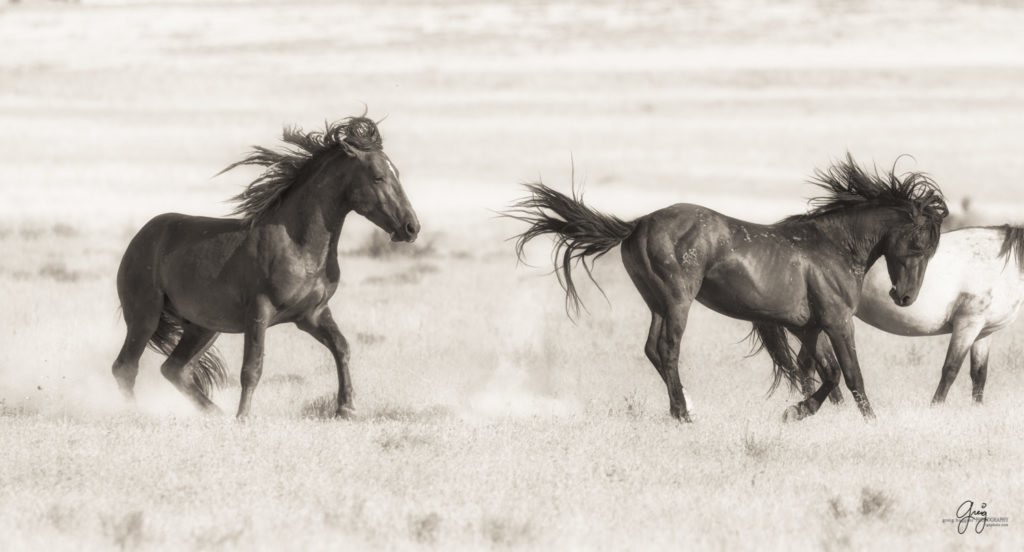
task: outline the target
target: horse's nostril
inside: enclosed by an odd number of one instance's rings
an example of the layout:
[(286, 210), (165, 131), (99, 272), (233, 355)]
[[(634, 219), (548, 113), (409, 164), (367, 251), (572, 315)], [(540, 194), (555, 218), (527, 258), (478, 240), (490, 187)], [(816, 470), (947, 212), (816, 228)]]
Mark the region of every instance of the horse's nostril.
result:
[(405, 229), (406, 231), (409, 235), (413, 235), (417, 233), (417, 230), (415, 225), (411, 222), (410, 222), (405, 225)]

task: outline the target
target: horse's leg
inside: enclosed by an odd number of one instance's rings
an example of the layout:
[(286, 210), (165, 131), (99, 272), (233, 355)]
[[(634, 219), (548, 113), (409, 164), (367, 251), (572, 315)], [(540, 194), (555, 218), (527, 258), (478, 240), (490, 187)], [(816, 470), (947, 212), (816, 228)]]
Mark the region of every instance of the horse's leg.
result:
[(954, 327), (943, 365), (941, 378), (932, 400), (933, 406), (944, 402), (949, 389), (953, 383), (967, 355), (970, 348), (977, 338), (982, 328), (982, 324), (974, 321), (975, 320), (960, 320), (954, 321)]
[[(809, 335), (817, 335), (816, 341), (806, 341), (801, 338), (801, 347), (798, 353), (797, 359), (799, 371), (801, 375), (801, 389), (806, 398), (811, 396), (815, 390), (812, 370), (816, 370), (821, 382), (825, 382), (828, 372), (837, 383), (839, 378), (838, 362), (824, 332), (818, 330)], [(833, 404), (842, 403), (843, 399), (842, 392), (837, 384), (832, 390), (828, 397)]]
[(681, 341), (686, 327), (689, 309), (692, 303), (692, 299), (683, 297), (669, 299), (668, 311), (664, 317), (661, 334), (658, 341), (657, 350), (661, 365), (660, 372), (666, 383), (670, 404), (670, 414), (675, 418), (688, 422), (692, 421), (688, 409), (678, 371), (678, 365)]
[(816, 361), (819, 373), (823, 382), (825, 377), (823, 373), (827, 371), (831, 373), (833, 378), (837, 383), (833, 388), (829, 396), (829, 400), (834, 404), (839, 404), (843, 402), (843, 397), (842, 392), (838, 384), (840, 373), (839, 363), (825, 333), (819, 332), (816, 345)]
[(645, 354), (649, 360), (656, 369), (666, 385), (668, 385), (668, 380), (663, 369), (661, 358), (658, 350), (658, 346), (661, 336), (664, 318), (657, 313), (652, 311), (652, 320), (647, 340), (645, 346)]
[(134, 387), (139, 367), (139, 360), (145, 349), (147, 344), (157, 330), (163, 305), (163, 296), (154, 290), (123, 290), (121, 302), (127, 329), (125, 341), (112, 367), (112, 372), (123, 395), (129, 400), (134, 400)]
[(830, 396), (838, 385), (838, 373), (834, 364), (830, 364), (828, 356), (831, 351), (827, 351), (827, 343), (821, 336), (823, 335), (820, 329), (813, 329), (798, 334), (802, 346), (800, 354), (806, 356), (805, 364), (800, 364), (801, 372), (806, 377), (810, 376), (810, 364), (817, 364), (821, 384), (817, 390), (795, 405), (787, 408), (783, 416), (784, 421), (794, 421), (802, 419), (816, 413), (826, 398)]
[(863, 416), (868, 419), (873, 419), (875, 416), (865, 392), (864, 383), (856, 353), (854, 337), (854, 326), (852, 315), (824, 329), (831, 342), (846, 384)]
[(985, 336), (976, 340), (971, 348), (971, 377), (973, 386), (972, 393), (973, 399), (977, 405), (983, 403), (983, 395), (987, 377), (987, 369), (989, 357), (989, 337)]
[(807, 398), (811, 396), (815, 390), (814, 383), (813, 370), (817, 369), (820, 373), (821, 369), (814, 357), (813, 349), (802, 345), (797, 355), (797, 361), (798, 371), (800, 378), (801, 393)]
[(127, 334), (122, 347), (112, 366), (112, 372), (120, 390), (126, 399), (130, 401), (134, 401), (134, 387), (139, 368), (139, 361), (148, 342), (155, 332), (159, 322), (160, 311), (157, 309), (155, 315), (142, 317), (129, 322), (126, 316)]
[(337, 326), (329, 309), (325, 307), (319, 314), (297, 323), (298, 327), (312, 336), (331, 351), (336, 364), (339, 385), (338, 390), (336, 416), (346, 418), (352, 416), (355, 412), (352, 402), (351, 378), (349, 372), (349, 347), (347, 341)]
[(220, 410), (195, 382), (193, 378), (192, 361), (198, 358), (208, 350), (219, 334), (215, 332), (183, 321), (183, 328), (181, 337), (176, 346), (161, 367), (161, 373), (178, 389), (203, 411), (218, 414)]
[(253, 313), (248, 318), (244, 334), (244, 345), (243, 360), (240, 377), (241, 387), (240, 399), (236, 418), (246, 418), (249, 413), (253, 394), (262, 374), (265, 334), (270, 318), (270, 304), (266, 301), (260, 301)]
[[(680, 420), (691, 421), (678, 372), (678, 364), (681, 340), (686, 326), (689, 309), (700, 288), (704, 275), (704, 258), (706, 253), (696, 241), (696, 235), (687, 235), (687, 230), (671, 240), (665, 229), (651, 228), (649, 224), (640, 223), (631, 236), (622, 242), (621, 253), (624, 267), (652, 313), (652, 320), (645, 352), (665, 383), (668, 391), (671, 415)], [(676, 251), (686, 239), (695, 246), (688, 250), (693, 253), (684, 264), (677, 259)]]

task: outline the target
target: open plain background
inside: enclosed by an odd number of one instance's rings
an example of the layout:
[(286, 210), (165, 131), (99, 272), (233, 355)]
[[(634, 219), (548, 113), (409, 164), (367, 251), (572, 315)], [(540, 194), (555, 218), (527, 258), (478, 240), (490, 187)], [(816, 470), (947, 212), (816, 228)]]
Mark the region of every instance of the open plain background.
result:
[[(859, 325), (858, 349), (878, 421), (865, 423), (851, 404), (824, 406), (817, 416), (792, 426), (780, 423), (781, 411), (798, 397), (783, 390), (766, 400), (771, 364), (764, 354), (746, 358), (748, 325), (695, 307), (683, 346), (681, 377), (696, 405), (696, 422), (685, 426), (668, 419), (665, 389), (642, 353), (649, 317), (614, 252), (597, 263), (607, 301), (591, 286), (583, 294), (590, 311), (573, 324), (565, 316), (562, 292), (548, 270), (549, 244), (539, 241), (528, 250), (530, 266), (517, 265), (509, 241), (520, 226), (495, 216), (537, 178), (565, 191), (570, 185), (570, 155), (591, 204), (627, 219), (674, 202), (698, 202), (732, 215), (766, 223), (806, 208), (808, 174), (849, 151), (862, 163), (903, 169), (926, 170), (944, 187), (955, 215), (990, 224), (1024, 220), (1024, 11), (1011, 2), (671, 1), (377, 2), (25, 2), (0, 4), (0, 550), (163, 549), (628, 549), (1019, 550), (1024, 548), (1023, 329), (1015, 325), (995, 338), (985, 406), (973, 408), (965, 369), (942, 408), (928, 407), (945, 350), (946, 338), (899, 338)], [(159, 376), (159, 356), (144, 355), (135, 408), (123, 404), (108, 369), (124, 337), (113, 280), (122, 251), (138, 226), (162, 211), (224, 216), (232, 196), (257, 173), (241, 170), (211, 178), (253, 144), (274, 145), (285, 123), (311, 128), (364, 110), (382, 122), (385, 144), (424, 227), (417, 244), (388, 247), (369, 223), (351, 216), (341, 240), (343, 284), (331, 305), (350, 342), (358, 420), (337, 422), (328, 416), (336, 382), (329, 353), (290, 325), (269, 331), (265, 369), (250, 421), (200, 416)], [(944, 520), (969, 498), (1010, 524), (961, 535)], [(237, 380), (241, 337), (223, 335), (218, 344)], [(214, 398), (227, 411), (234, 411), (239, 388), (232, 383)]]

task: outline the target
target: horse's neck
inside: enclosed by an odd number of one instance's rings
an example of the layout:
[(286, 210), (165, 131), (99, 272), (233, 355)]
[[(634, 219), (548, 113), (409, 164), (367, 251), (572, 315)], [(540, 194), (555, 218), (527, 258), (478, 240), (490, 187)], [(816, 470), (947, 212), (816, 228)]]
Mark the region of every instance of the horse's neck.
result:
[(309, 176), (301, 182), (296, 183), (295, 188), (289, 192), (268, 222), (283, 226), (291, 240), (300, 249), (313, 256), (321, 256), (325, 254), (336, 254), (337, 245), (344, 220), (349, 211), (341, 200), (349, 180), (339, 173), (336, 163), (332, 163), (332, 159), (326, 159), (310, 169)]
[(882, 248), (883, 239), (890, 227), (898, 222), (901, 216), (899, 212), (892, 208), (876, 208), (856, 208), (826, 215), (810, 221), (823, 231), (853, 262), (858, 267), (867, 270), (884, 252)]

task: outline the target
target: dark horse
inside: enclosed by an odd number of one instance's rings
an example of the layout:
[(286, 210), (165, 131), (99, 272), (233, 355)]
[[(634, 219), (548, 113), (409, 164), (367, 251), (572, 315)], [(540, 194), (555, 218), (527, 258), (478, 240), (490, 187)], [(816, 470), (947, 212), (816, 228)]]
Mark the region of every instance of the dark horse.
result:
[[(752, 334), (770, 354), (774, 365), (773, 392), (784, 376), (792, 388), (801, 381), (787, 333), (791, 333), (815, 355), (816, 362), (827, 362), (826, 351), (815, 346), (822, 331), (830, 338), (845, 380), (865, 418), (874, 416), (865, 391), (855, 349), (853, 320), (866, 270), (883, 255), (886, 259), (895, 303), (909, 306), (917, 296), (929, 260), (938, 245), (940, 224), (947, 211), (941, 192), (931, 180), (918, 172), (899, 177), (890, 172), (884, 176), (864, 172), (848, 154), (846, 160), (815, 174), (813, 182), (828, 191), (807, 214), (792, 216), (770, 226), (736, 220), (695, 204), (676, 204), (628, 222), (590, 209), (577, 196), (569, 197), (539, 183), (526, 184), (532, 195), (517, 202), (507, 214), (531, 225), (517, 237), (516, 250), (521, 259), (526, 242), (542, 234), (555, 235), (555, 269), (567, 293), (567, 306), (578, 312), (580, 302), (570, 268), (580, 260), (590, 276), (588, 264), (620, 243), (624, 267), (653, 314), (645, 352), (667, 386), (671, 416), (689, 421), (688, 408), (678, 374), (679, 349), (690, 307), (695, 299), (720, 314), (753, 322)], [(817, 391), (785, 412), (787, 420), (814, 414), (839, 382), (835, 370), (822, 370), (827, 376)]]
[(128, 334), (112, 370), (123, 393), (132, 399), (139, 359), (147, 344), (168, 356), (160, 371), (202, 410), (218, 410), (208, 396), (211, 385), (224, 382), (224, 364), (210, 348), (220, 332), (245, 333), (238, 417), (246, 416), (261, 374), (265, 331), (271, 325), (292, 322), (332, 351), (339, 380), (337, 415), (351, 415), (351, 383), (348, 371), (349, 348), (327, 305), (339, 284), (338, 241), (346, 215), (353, 210), (389, 233), (393, 241), (414, 241), (421, 226), (400, 184), (398, 172), (384, 152), (376, 123), (362, 116), (327, 125), (323, 132), (304, 133), (298, 128), (285, 128), (282, 140), (292, 148), (276, 151), (258, 146), (245, 158), (220, 172), (242, 165), (260, 165), (268, 168), (234, 199), (239, 202), (234, 212), (243, 218), (210, 218), (168, 213), (153, 218), (136, 234), (125, 252), (116, 278)]

